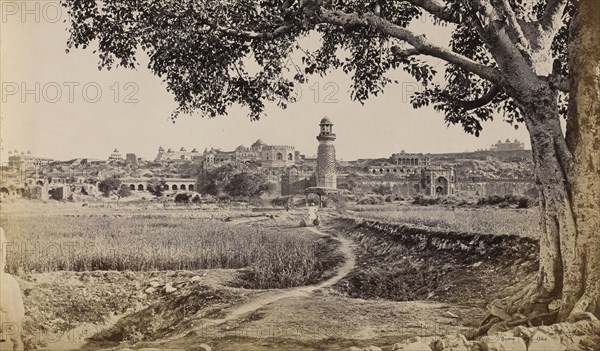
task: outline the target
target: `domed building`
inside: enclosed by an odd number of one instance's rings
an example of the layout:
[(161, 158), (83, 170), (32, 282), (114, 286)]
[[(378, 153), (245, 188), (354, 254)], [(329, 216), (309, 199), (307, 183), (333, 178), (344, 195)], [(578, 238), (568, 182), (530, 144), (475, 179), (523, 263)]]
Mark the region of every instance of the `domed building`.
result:
[(55, 160), (48, 158), (39, 157), (32, 155), (31, 151), (23, 152), (19, 152), (16, 148), (13, 152), (9, 150), (8, 165), (10, 168), (17, 169), (24, 169), (22, 170), (30, 169), (34, 169), (37, 167), (49, 164), (51, 162)]

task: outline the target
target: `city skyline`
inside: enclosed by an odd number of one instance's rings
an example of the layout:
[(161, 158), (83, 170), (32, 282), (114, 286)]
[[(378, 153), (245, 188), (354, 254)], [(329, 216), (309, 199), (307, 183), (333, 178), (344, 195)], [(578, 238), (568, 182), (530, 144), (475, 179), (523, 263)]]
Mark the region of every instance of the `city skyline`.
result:
[[(141, 156), (134, 150), (122, 150), (117, 147), (108, 152), (106, 157), (88, 157), (84, 155), (80, 155), (77, 157), (65, 159), (53, 158), (33, 153), (30, 149), (25, 150), (8, 148), (6, 152), (8, 157), (19, 154), (24, 155), (29, 155), (35, 157), (51, 159), (54, 161), (68, 161), (76, 159), (83, 159), (103, 161), (106, 160), (110, 161), (110, 158), (116, 153), (120, 153), (124, 162), (126, 154), (135, 154), (137, 158), (140, 158), (145, 161), (154, 161), (159, 153), (160, 148), (167, 152), (171, 149), (175, 152), (181, 151), (183, 147), (187, 151), (197, 149), (198, 154), (201, 155), (206, 151), (212, 149), (224, 152), (231, 152), (237, 148), (226, 149), (218, 146), (196, 147), (188, 147), (184, 145), (176, 146), (170, 146), (158, 145), (154, 156), (148, 157)], [(417, 151), (407, 150), (402, 149), (397, 151), (390, 152), (389, 155), (382, 155), (374, 157), (364, 157), (353, 159), (347, 159), (335, 158), (339, 161), (354, 161), (362, 159), (380, 159), (393, 157), (395, 155), (405, 152), (408, 154), (420, 154), (427, 155), (444, 154), (447, 152), (437, 152), (425, 153)], [(482, 151), (494, 151), (494, 144), (491, 148), (485, 148), (481, 149), (451, 152), (446, 153), (463, 153)], [(317, 152), (311, 153), (305, 153), (301, 150), (297, 150), (302, 155), (308, 158), (317, 158)], [(523, 143), (517, 139), (511, 140), (497, 140), (498, 143)], [(248, 147), (253, 143), (237, 145), (239, 146)], [(2, 163), (7, 163), (9, 158), (6, 158)], [(274, 145), (269, 143), (265, 143), (265, 145)], [(259, 138), (255, 142), (259, 140), (265, 141)], [(288, 145), (293, 147), (295, 145)]]

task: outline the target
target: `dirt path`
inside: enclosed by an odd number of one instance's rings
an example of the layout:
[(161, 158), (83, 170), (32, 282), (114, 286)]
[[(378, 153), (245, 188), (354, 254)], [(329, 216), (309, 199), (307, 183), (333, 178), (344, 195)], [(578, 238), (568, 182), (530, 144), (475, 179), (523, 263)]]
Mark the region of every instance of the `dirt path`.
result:
[[(231, 321), (243, 318), (272, 303), (289, 298), (306, 296), (320, 289), (329, 288), (338, 282), (351, 272), (355, 265), (355, 257), (353, 253), (351, 241), (342, 237), (335, 237), (340, 243), (339, 251), (344, 255), (344, 263), (336, 272), (334, 276), (319, 284), (288, 289), (277, 290), (266, 293), (251, 301), (235, 307), (229, 311), (225, 311), (226, 315), (224, 318), (218, 319), (203, 320), (200, 329), (205, 328), (213, 328)], [(313, 227), (309, 227), (308, 230), (318, 235), (329, 237), (331, 236)]]

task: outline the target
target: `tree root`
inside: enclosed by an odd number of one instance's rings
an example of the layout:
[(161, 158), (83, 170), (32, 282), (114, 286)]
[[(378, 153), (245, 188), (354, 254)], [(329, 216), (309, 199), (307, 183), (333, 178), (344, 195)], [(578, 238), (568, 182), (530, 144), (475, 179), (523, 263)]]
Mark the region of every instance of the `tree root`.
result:
[(600, 316), (600, 304), (598, 296), (594, 297), (590, 296), (591, 295), (585, 292), (578, 301), (574, 304), (573, 308), (569, 310), (568, 306), (561, 306), (561, 307), (558, 319), (561, 321), (565, 320), (569, 322), (573, 321), (578, 320), (587, 313), (590, 313), (595, 316)]
[(495, 316), (491, 314), (489, 314), (482, 322), (480, 326), (481, 327), (475, 328), (470, 330), (465, 333), (465, 337), (468, 339), (473, 339), (482, 335), (486, 334), (489, 329), (493, 326), (499, 323), (502, 323), (502, 320), (498, 317)]
[(504, 329), (509, 329), (521, 325), (526, 325), (530, 327), (542, 325), (547, 325), (555, 323), (558, 315), (558, 310), (545, 313), (537, 314), (524, 318), (507, 321), (498, 322), (502, 319), (494, 316), (492, 317), (488, 316), (484, 321), (489, 321), (485, 324), (484, 324), (478, 328), (473, 329), (465, 333), (466, 339), (474, 339), (487, 333), (494, 326), (504, 327)]
[[(545, 313), (549, 311), (548, 306), (552, 301), (561, 298), (558, 296), (545, 294), (541, 292), (536, 282), (532, 282), (517, 291), (512, 290), (505, 298), (494, 301), (490, 304), (504, 311), (509, 317), (525, 316)], [(509, 319), (505, 316), (499, 316), (505, 319)]]

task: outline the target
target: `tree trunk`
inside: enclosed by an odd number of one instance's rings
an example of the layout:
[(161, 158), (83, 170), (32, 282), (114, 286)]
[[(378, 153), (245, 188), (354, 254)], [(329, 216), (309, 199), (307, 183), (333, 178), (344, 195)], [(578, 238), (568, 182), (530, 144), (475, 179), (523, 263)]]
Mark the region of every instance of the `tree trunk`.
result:
[(539, 202), (541, 213), (540, 230), (541, 228), (538, 282), (534, 289), (513, 307), (512, 314), (517, 311), (522, 313), (545, 312), (549, 303), (561, 296), (563, 278), (565, 273), (562, 252), (564, 246), (561, 240), (565, 232), (573, 232), (575, 229), (573, 216), (570, 211), (571, 201), (568, 186), (568, 171), (571, 165), (570, 153), (566, 149), (565, 139), (562, 133), (556, 100), (556, 92), (552, 91), (548, 84), (539, 84), (533, 89), (523, 93), (523, 98), (518, 101), (526, 118), (526, 125), (529, 131), (534, 163), (535, 182), (540, 194)]
[(525, 313), (543, 310), (551, 300), (561, 298), (561, 305), (557, 321), (568, 320), (583, 312), (590, 312), (600, 318), (600, 43), (597, 39), (600, 35), (600, 0), (580, 0), (570, 31), (570, 74), (571, 86), (566, 139), (562, 134), (556, 101), (556, 93), (547, 82), (539, 80), (521, 91), (520, 97), (517, 101), (523, 111), (530, 136), (535, 167), (536, 183), (540, 191), (541, 221), (542, 234), (540, 238), (540, 265), (537, 285), (528, 298), (523, 298), (516, 308)]
[(570, 29), (569, 51), (570, 85), (569, 111), (567, 129), (567, 142), (574, 159), (569, 185), (575, 225), (575, 231), (565, 233), (563, 241), (568, 245), (562, 250), (565, 272), (561, 310), (559, 316), (560, 321), (584, 312), (590, 312), (600, 317), (600, 43), (598, 39), (600, 35), (600, 2), (596, 0), (580, 0), (578, 7)]

